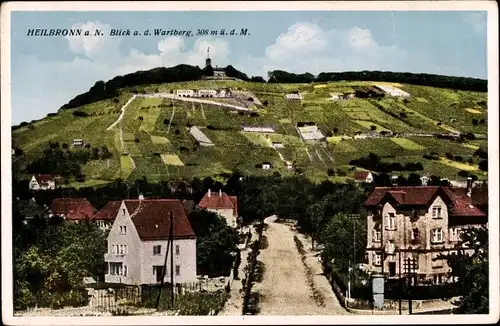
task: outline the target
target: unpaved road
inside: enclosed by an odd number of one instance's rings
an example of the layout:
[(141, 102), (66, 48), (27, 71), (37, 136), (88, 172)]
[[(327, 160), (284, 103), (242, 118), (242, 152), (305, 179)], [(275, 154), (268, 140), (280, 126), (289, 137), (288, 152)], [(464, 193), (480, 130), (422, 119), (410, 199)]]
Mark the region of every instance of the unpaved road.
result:
[[(265, 222), (269, 226), (265, 232), (268, 242), (268, 247), (260, 252), (258, 260), (264, 262), (265, 270), (262, 282), (254, 285), (254, 291), (261, 294), (259, 315), (330, 315), (349, 314), (340, 305), (330, 287), (325, 287), (323, 283), (314, 285), (324, 299), (324, 306), (319, 305), (314, 298), (312, 290), (307, 280), (306, 270), (302, 261), (294, 240), (295, 233), (289, 225), (274, 222), (274, 218), (267, 218)], [(316, 278), (325, 276), (318, 275), (314, 276), (316, 284)]]

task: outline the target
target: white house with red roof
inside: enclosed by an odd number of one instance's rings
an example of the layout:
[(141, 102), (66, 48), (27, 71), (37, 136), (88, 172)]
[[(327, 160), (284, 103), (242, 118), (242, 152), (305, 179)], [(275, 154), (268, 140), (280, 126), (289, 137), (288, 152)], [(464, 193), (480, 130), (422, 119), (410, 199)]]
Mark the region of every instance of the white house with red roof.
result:
[[(161, 283), (162, 274), (165, 282), (170, 282), (171, 268), (171, 258), (173, 254), (173, 271), (174, 283), (186, 283), (195, 282), (197, 274), (196, 265), (196, 237), (187, 216), (186, 209), (182, 201), (175, 199), (140, 199), (121, 201), (107, 239), (108, 245), (108, 252), (103, 256), (108, 266), (105, 276), (105, 282), (132, 285), (154, 284)], [(166, 256), (169, 239), (170, 225), (170, 215), (173, 215), (173, 244)], [(165, 273), (163, 274), (165, 259), (167, 264)], [(110, 209), (114, 210), (115, 204)]]
[(364, 183), (372, 183), (374, 180), (373, 174), (369, 171), (359, 171), (355, 172), (353, 177), (355, 181), (355, 182)]
[(229, 196), (224, 192), (221, 191), (214, 193), (209, 189), (208, 191), (198, 204), (198, 207), (216, 213), (225, 218), (228, 225), (234, 228), (237, 228), (238, 211), (237, 196)]
[(32, 176), (32, 177), (29, 184), (29, 189), (32, 190), (54, 190), (55, 188), (55, 179), (52, 175), (46, 174), (36, 174)]
[(364, 204), (367, 213), (367, 241), (366, 256), (370, 270), (379, 273), (383, 272), (388, 278), (398, 278), (401, 274), (406, 275), (411, 271), (420, 284), (437, 284), (454, 281), (450, 276), (450, 269), (445, 260), (437, 257), (441, 254), (445, 255), (455, 253), (460, 250), (471, 251), (463, 246), (460, 235), (468, 228), (487, 227), (488, 217), (484, 204), (488, 202), (487, 192), (473, 187), (470, 179), (467, 188), (429, 186), (407, 187), (376, 187)]

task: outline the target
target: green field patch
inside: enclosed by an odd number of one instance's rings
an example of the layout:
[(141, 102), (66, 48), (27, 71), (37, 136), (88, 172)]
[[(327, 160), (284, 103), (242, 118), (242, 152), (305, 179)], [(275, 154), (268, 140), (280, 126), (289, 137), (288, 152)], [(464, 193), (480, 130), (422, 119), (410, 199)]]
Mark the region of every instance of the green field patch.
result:
[(134, 142), (126, 142), (124, 143), (127, 150), (131, 156), (141, 156), (142, 154), (141, 150), (139, 148), (139, 144)]
[(184, 166), (184, 164), (181, 160), (178, 155), (174, 154), (161, 154), (161, 158), (165, 165), (182, 166)]
[(347, 141), (344, 140), (339, 142), (334, 145), (333, 150), (335, 152), (357, 152), (358, 150), (354, 143)]
[(169, 144), (170, 142), (168, 139), (168, 138), (161, 136), (150, 135), (152, 143), (155, 144), (163, 144), (161, 145)]
[(85, 187), (92, 187), (97, 188), (97, 187), (105, 185), (111, 182), (112, 181), (106, 180), (92, 179), (88, 179), (84, 181), (86, 182), (72, 182), (67, 185), (61, 186), (64, 187), (71, 187), (77, 189)]
[(38, 146), (42, 145), (42, 144), (50, 141), (58, 136), (57, 134), (49, 134), (44, 136), (33, 139), (34, 140), (30, 143), (26, 144), (21, 148), (25, 151), (28, 151)]
[(379, 132), (382, 131), (386, 131), (390, 132), (390, 130), (386, 128), (371, 121), (359, 120), (354, 120), (356, 123), (366, 128), (371, 130), (371, 127), (374, 126), (376, 127), (375, 131)]
[(483, 112), (477, 109), (469, 108), (465, 108), (466, 111), (471, 113), (474, 114), (482, 114)]
[(264, 146), (265, 147), (269, 147), (270, 145), (270, 143), (263, 134), (256, 133), (250, 132), (242, 132), (242, 131), (239, 133), (246, 137), (249, 141), (256, 145)]
[(126, 179), (133, 171), (133, 164), (131, 158), (127, 155), (121, 155), (120, 158), (120, 169), (117, 174), (119, 178)]
[(416, 100), (422, 103), (428, 103), (430, 102), (426, 99), (422, 97), (415, 97)]
[(403, 148), (409, 150), (424, 150), (427, 148), (426, 147), (412, 141), (408, 139), (404, 138), (394, 137), (389, 138), (395, 143), (402, 147)]
[(341, 140), (342, 142), (343, 137), (341, 136), (333, 136), (331, 137), (327, 137), (327, 141), (328, 143), (332, 143), (335, 144), (340, 142)]
[(120, 132), (117, 130), (116, 129), (114, 136), (114, 144), (116, 148), (119, 153), (120, 154), (124, 152), (123, 145), (122, 147), (122, 142), (120, 138)]
[(156, 107), (155, 107), (150, 108), (145, 110), (146, 113), (143, 113), (143, 120), (141, 125), (139, 129), (141, 131), (149, 132), (155, 130), (156, 122), (160, 114), (160, 108)]
[(450, 160), (445, 158), (441, 158), (439, 161), (440, 163), (454, 168), (459, 170), (470, 171), (478, 171), (478, 167), (474, 165), (471, 165), (466, 163), (462, 163)]
[(463, 143), (460, 145), (462, 146), (469, 149), (476, 150), (480, 148), (479, 146), (471, 144)]

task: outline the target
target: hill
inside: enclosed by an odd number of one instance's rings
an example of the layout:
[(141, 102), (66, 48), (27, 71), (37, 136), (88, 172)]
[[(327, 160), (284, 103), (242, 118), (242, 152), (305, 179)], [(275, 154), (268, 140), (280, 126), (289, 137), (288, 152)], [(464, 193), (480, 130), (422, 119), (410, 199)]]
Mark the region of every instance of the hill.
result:
[[(485, 180), (487, 173), (478, 169), (481, 158), (476, 154), (479, 148), (487, 150), (487, 93), (480, 92), (385, 82), (410, 94), (408, 98), (382, 96), (380, 91), (373, 91), (373, 81), (343, 81), (296, 84), (286, 84), (238, 81), (196, 80), (120, 87), (113, 97), (76, 107), (78, 101), (41, 120), (20, 126), (12, 131), (13, 147), (21, 149), (12, 157), (15, 173), (58, 173), (63, 161), (70, 160), (67, 170), (71, 170), (70, 182), (74, 182), (75, 177), (86, 181), (76, 185), (97, 185), (119, 178), (133, 180), (144, 177), (151, 181), (163, 179), (220, 177), (235, 170), (254, 175), (267, 175), (278, 173), (282, 175), (303, 174), (315, 181), (326, 179), (344, 181), (353, 174), (355, 169), (394, 170), (396, 174), (406, 175), (415, 171), (420, 174), (433, 174), (452, 179), (462, 179), (470, 172)], [(205, 102), (175, 98), (174, 91), (180, 89), (218, 89), (229, 88), (234, 92), (232, 98), (204, 98)], [(326, 142), (306, 143), (301, 139), (296, 127), (299, 122), (314, 122), (327, 138)], [(244, 132), (241, 125), (274, 128), (274, 133)], [(375, 153), (379, 162), (368, 166), (359, 159)], [(331, 100), (332, 94), (354, 94), (354, 98), (342, 100)], [(303, 100), (285, 100), (287, 93), (299, 93)], [(83, 139), (86, 145), (81, 148), (72, 146), (73, 139)], [(461, 134), (466, 137), (447, 139), (442, 136), (451, 133)], [(283, 147), (272, 148), (271, 143), (281, 143)], [(270, 169), (263, 168), (262, 163), (270, 163)]]

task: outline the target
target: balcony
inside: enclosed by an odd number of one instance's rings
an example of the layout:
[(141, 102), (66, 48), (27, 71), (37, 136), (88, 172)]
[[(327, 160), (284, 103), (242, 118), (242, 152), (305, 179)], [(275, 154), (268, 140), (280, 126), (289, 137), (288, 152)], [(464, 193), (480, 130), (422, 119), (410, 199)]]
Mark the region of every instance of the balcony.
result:
[(118, 254), (106, 253), (104, 256), (104, 260), (107, 262), (122, 262), (125, 256), (125, 254)]
[(126, 283), (127, 279), (127, 277), (122, 275), (109, 274), (105, 274), (105, 282), (108, 283)]

